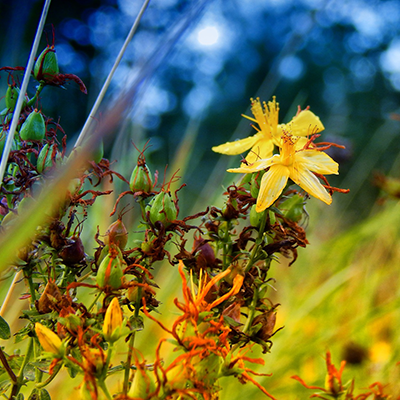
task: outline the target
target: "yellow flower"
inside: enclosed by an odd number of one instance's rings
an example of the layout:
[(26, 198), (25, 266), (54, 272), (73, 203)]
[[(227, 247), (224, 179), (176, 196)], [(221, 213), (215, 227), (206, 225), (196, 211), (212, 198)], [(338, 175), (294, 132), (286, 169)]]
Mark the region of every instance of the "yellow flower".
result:
[(60, 338), (52, 331), (48, 328), (39, 323), (35, 323), (35, 331), (37, 335), (39, 341), (42, 347), (46, 352), (51, 353), (60, 358), (63, 356), (64, 348), (63, 344)]
[(251, 99), (251, 110), (255, 118), (244, 116), (246, 118), (256, 123), (259, 126), (252, 125), (258, 132), (254, 135), (247, 138), (213, 147), (212, 150), (216, 152), (228, 155), (237, 155), (251, 149), (246, 158), (247, 163), (253, 163), (260, 159), (265, 159), (271, 157), (274, 149), (274, 145), (281, 146), (281, 137), (284, 131), (289, 131), (296, 136), (305, 136), (323, 131), (324, 127), (320, 120), (317, 116), (307, 109), (301, 111), (287, 124), (278, 124), (279, 106), (274, 96), (272, 101), (264, 102), (262, 106), (259, 98), (255, 99)]
[(321, 151), (310, 149), (296, 150), (294, 138), (284, 133), (282, 140), (282, 146), (280, 153), (269, 158), (257, 161), (248, 166), (244, 166), (234, 169), (228, 169), (228, 172), (241, 173), (251, 173), (267, 169), (262, 178), (256, 206), (256, 211), (261, 212), (273, 204), (279, 196), (286, 185), (289, 178), (307, 192), (311, 195), (319, 199), (327, 204), (331, 204), (332, 198), (313, 173), (324, 174), (338, 174), (338, 164), (327, 155)]
[(121, 307), (120, 307), (118, 299), (114, 297), (108, 307), (106, 311), (104, 319), (103, 332), (105, 339), (109, 342), (113, 342), (119, 339), (122, 327), (123, 327), (123, 316)]

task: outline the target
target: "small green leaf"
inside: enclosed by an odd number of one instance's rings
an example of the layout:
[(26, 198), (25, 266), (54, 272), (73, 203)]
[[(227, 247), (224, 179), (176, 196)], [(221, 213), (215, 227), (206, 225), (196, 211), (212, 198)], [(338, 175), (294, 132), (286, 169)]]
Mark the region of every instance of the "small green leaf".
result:
[(0, 316), (0, 338), (5, 340), (10, 338), (11, 337), (11, 333), (10, 328), (8, 324), (4, 319), (4, 318)]

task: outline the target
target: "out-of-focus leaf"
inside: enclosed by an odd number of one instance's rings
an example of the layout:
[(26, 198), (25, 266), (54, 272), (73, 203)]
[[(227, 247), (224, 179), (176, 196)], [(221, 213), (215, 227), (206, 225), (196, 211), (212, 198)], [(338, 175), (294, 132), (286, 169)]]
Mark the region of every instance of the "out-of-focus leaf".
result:
[(10, 328), (8, 324), (4, 319), (4, 318), (0, 316), (0, 338), (6, 340), (10, 338), (11, 336)]

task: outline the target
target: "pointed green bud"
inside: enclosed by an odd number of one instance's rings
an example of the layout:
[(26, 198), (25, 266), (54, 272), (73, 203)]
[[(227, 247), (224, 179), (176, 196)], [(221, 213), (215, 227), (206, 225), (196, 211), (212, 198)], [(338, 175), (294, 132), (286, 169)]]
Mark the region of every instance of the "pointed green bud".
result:
[(122, 286), (123, 269), (125, 262), (123, 261), (122, 254), (119, 248), (114, 245), (109, 246), (109, 251), (100, 264), (97, 274), (96, 279), (97, 283), (100, 288), (104, 288), (106, 286), (110, 286), (114, 289), (118, 289)]
[(162, 191), (153, 198), (148, 207), (150, 210), (150, 221), (154, 224), (157, 222), (161, 222), (165, 227), (169, 226), (177, 217), (178, 212), (175, 204), (169, 192)]
[(35, 79), (39, 81), (48, 80), (52, 80), (55, 76), (59, 74), (59, 69), (57, 57), (56, 52), (53, 46), (49, 46), (45, 49), (44, 49), (37, 59), (34, 68), (34, 75)]
[[(17, 100), (21, 89), (15, 86), (9, 86), (6, 92), (5, 100), (6, 106), (6, 107), (10, 112), (14, 111)], [(22, 109), (24, 109), (25, 108), (27, 104), (25, 98), (23, 104)]]
[(23, 124), (20, 131), (20, 136), (22, 140), (29, 141), (40, 141), (44, 139), (46, 130), (45, 122), (43, 117), (40, 111), (34, 110), (27, 118)]
[(131, 398), (143, 399), (148, 398), (148, 395), (155, 392), (156, 390), (155, 384), (153, 379), (150, 375), (147, 369), (141, 368), (137, 368), (136, 372), (133, 379), (131, 386), (128, 393), (128, 397)]
[(108, 228), (106, 232), (105, 240), (104, 241), (107, 246), (113, 244), (117, 246), (122, 250), (124, 249), (127, 243), (128, 239), (128, 232), (126, 228), (121, 219), (118, 220), (111, 224)]
[(136, 165), (132, 173), (130, 180), (130, 188), (132, 192), (137, 192), (142, 191), (148, 193), (152, 190), (153, 184), (150, 171), (146, 164), (141, 165)]
[[(61, 162), (61, 156), (57, 149), (55, 144), (51, 145), (50, 147), (48, 143), (42, 148), (42, 149), (39, 154), (37, 162), (37, 169), (39, 173), (43, 172), (47, 169), (51, 168), (53, 165), (58, 164)], [(56, 154), (53, 158), (53, 152), (56, 151)]]

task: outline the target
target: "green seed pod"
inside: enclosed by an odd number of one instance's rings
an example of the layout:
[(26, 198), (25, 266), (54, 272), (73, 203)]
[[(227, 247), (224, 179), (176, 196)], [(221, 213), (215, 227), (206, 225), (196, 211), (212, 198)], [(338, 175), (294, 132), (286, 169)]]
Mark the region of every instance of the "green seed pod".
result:
[(34, 75), (35, 79), (39, 81), (48, 80), (52, 80), (55, 76), (59, 74), (59, 69), (57, 57), (56, 52), (53, 46), (48, 48), (44, 49), (37, 59), (34, 68)]
[(43, 140), (45, 136), (46, 128), (44, 119), (42, 115), (38, 110), (34, 110), (27, 118), (23, 124), (20, 131), (20, 136), (22, 140), (29, 141), (39, 141)]
[(99, 287), (103, 288), (106, 286), (110, 286), (114, 289), (119, 289), (122, 284), (123, 270), (123, 266), (125, 263), (123, 260), (121, 252), (117, 246), (113, 245), (114, 246), (110, 246), (109, 253), (105, 256), (100, 265), (97, 273), (96, 280)]
[(295, 222), (299, 222), (302, 217), (304, 212), (304, 198), (298, 194), (296, 194), (283, 201), (279, 206), (279, 208), (282, 212), (284, 217)]
[(50, 147), (48, 143), (42, 148), (42, 149), (39, 154), (37, 162), (37, 169), (39, 173), (43, 173), (46, 169), (50, 168), (54, 165), (53, 162), (53, 152), (56, 151), (56, 155), (54, 158), (55, 163), (59, 163), (61, 160), (61, 156), (56, 149), (56, 145), (55, 144), (51, 145)]
[[(15, 86), (9, 86), (6, 92), (5, 101), (7, 110), (12, 111), (10, 112), (14, 111), (17, 100), (20, 93), (20, 88), (19, 88)], [(23, 104), (22, 109), (24, 109), (25, 108), (27, 104), (25, 98)]]
[(162, 223), (166, 227), (170, 225), (170, 223), (176, 219), (178, 213), (174, 202), (169, 192), (162, 191), (154, 197), (149, 205), (150, 209), (150, 220), (154, 225), (157, 221)]
[(138, 368), (137, 369), (133, 379), (131, 386), (128, 393), (128, 398), (137, 398), (143, 399), (148, 398), (148, 395), (155, 392), (156, 388), (154, 380), (146, 369)]
[(130, 180), (130, 188), (132, 192), (137, 192), (142, 191), (148, 193), (152, 190), (153, 184), (150, 171), (146, 164), (141, 165), (136, 165), (132, 173)]

